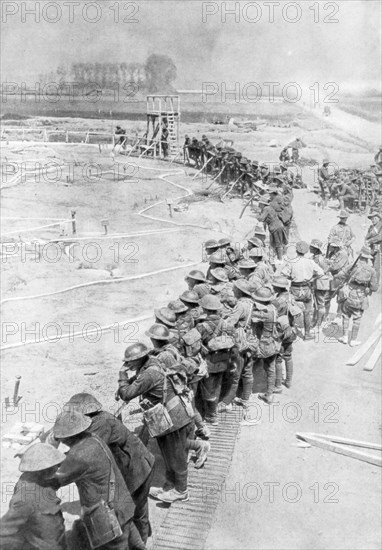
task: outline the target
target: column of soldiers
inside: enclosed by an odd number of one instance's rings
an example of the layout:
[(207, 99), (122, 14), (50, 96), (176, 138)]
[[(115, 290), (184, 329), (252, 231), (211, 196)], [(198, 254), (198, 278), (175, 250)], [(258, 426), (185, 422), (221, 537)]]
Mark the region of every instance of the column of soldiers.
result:
[[(262, 367), (266, 377), (266, 390), (257, 397), (270, 406), (276, 396), (293, 385), (293, 346), (296, 339), (310, 340), (324, 329), (333, 299), (337, 302), (337, 316), (341, 319), (342, 331), (339, 342), (357, 347), (360, 323), (370, 295), (377, 290), (382, 228), (380, 211), (370, 213), (371, 224), (363, 247), (357, 256), (353, 252), (354, 235), (349, 225), (347, 212), (341, 210), (338, 224), (331, 229), (326, 246), (320, 239), (296, 243), (296, 257), (288, 259), (284, 254), (287, 241), (286, 220), (293, 194), (291, 187), (275, 187), (273, 175), (268, 196), (262, 196), (263, 206), (253, 233), (244, 245), (237, 246), (227, 238), (207, 241), (204, 245), (205, 259), (208, 263), (207, 271), (193, 270), (187, 274), (183, 291), (166, 305), (154, 311), (155, 321), (146, 332), (151, 345), (141, 341), (126, 347), (115, 397), (124, 404), (137, 399), (145, 420), (139, 436), (129, 431), (118, 416), (106, 412), (99, 401), (89, 393), (74, 394), (65, 404), (52, 429), (37, 443), (22, 453), (19, 467), (22, 474), (17, 484), (0, 532), (1, 548), (65, 550), (67, 545), (63, 518), (56, 490), (73, 482), (78, 488), (82, 518), (76, 521), (70, 534), (70, 548), (100, 548), (106, 550), (144, 549), (151, 533), (148, 504), (149, 497), (168, 504), (189, 500), (188, 473), (190, 459), (198, 470), (205, 465), (210, 451), (211, 428), (218, 425), (223, 413), (229, 414), (235, 403), (246, 415), (254, 395), (254, 381)], [(147, 446), (156, 440), (164, 465), (164, 483), (153, 487), (154, 456)], [(68, 450), (64, 455), (59, 444), (65, 444)]]

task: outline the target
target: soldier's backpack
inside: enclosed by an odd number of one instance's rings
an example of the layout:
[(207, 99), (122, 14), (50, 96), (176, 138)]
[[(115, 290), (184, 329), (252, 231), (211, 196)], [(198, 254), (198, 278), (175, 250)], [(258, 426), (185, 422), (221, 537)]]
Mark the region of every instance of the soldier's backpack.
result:
[(187, 357), (196, 357), (200, 353), (202, 345), (202, 341), (200, 332), (195, 328), (194, 328), (189, 331), (183, 335), (182, 340), (184, 344), (185, 353)]
[(352, 277), (351, 280), (361, 285), (365, 285), (369, 283), (371, 278), (370, 275), (370, 271), (369, 267), (366, 265), (364, 266), (360, 266), (356, 271)]

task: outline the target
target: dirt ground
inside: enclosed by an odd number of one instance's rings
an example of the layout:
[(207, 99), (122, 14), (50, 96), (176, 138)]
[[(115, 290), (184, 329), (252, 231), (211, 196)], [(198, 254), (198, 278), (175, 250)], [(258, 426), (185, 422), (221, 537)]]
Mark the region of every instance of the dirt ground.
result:
[[(2, 292), (3, 310), (2, 361), (1, 402), (13, 393), (14, 375), (22, 375), (20, 393), (23, 397), (17, 410), (2, 410), (1, 434), (10, 432), (17, 421), (36, 421), (49, 428), (62, 404), (74, 393), (87, 390), (95, 395), (109, 411), (115, 409), (114, 393), (124, 348), (137, 338), (148, 339), (143, 333), (152, 322), (152, 309), (165, 305), (185, 288), (184, 277), (191, 265), (203, 267), (202, 242), (228, 234), (235, 242), (243, 242), (256, 222), (248, 208), (240, 221), (238, 217), (244, 203), (240, 200), (190, 202), (188, 211), (170, 214), (166, 201), (206, 188), (210, 184), (200, 178), (192, 180), (195, 170), (159, 161), (112, 156), (111, 146), (10, 141), (2, 144), (2, 157), (6, 164), (27, 162), (27, 170), (35, 169), (36, 162), (55, 170), (62, 166), (61, 176), (49, 172), (40, 182), (30, 173), (24, 182), (9, 175), (2, 192), (2, 232), (7, 254), (3, 262)], [(207, 543), (207, 549), (298, 548), (379, 548), (380, 473), (376, 467), (317, 449), (295, 448), (295, 431), (314, 431), (373, 441), (380, 439), (380, 367), (368, 374), (359, 366), (344, 366), (352, 351), (339, 343), (297, 343), (296, 348), (296, 379), (293, 388), (281, 397), (273, 422), (269, 421), (267, 409), (261, 406), (262, 418), (258, 425), (242, 428), (233, 459), (227, 490), (240, 483), (238, 503), (232, 493), (223, 498)], [(299, 136), (307, 145), (302, 156), (320, 162), (324, 156), (343, 167), (368, 168), (375, 152), (364, 136), (355, 137), (306, 112), (298, 127), (283, 128), (267, 126), (252, 133), (231, 132), (206, 124), (181, 124), (181, 135), (207, 135), (214, 143), (224, 136), (252, 160), (277, 162), (280, 148)], [(316, 172), (309, 166), (303, 170), (303, 178), (310, 188), (295, 193), (294, 208), (298, 231), (303, 239), (325, 238), (336, 221), (335, 205), (321, 214), (312, 189)], [(7, 509), (10, 488), (18, 476), (16, 450), (3, 448), (1, 458), (3, 487), (2, 512)], [(303, 495), (297, 503), (290, 503), (275, 489), (274, 503), (270, 503), (263, 483), (299, 483)], [(361, 330), (362, 340), (369, 334), (378, 311), (380, 294), (374, 296)], [(360, 247), (369, 222), (365, 215), (349, 218)], [(303, 413), (297, 423), (286, 421), (280, 412), (289, 401), (297, 403)], [(77, 512), (73, 489), (63, 492), (68, 528)], [(88, 128), (94, 121), (52, 118), (51, 126)], [(257, 503), (245, 493), (253, 481), (261, 485), (264, 494)], [(167, 512), (150, 503), (155, 530)], [(71, 230), (71, 210), (75, 210), (77, 227), (76, 242)], [(126, 424), (133, 428), (139, 424), (139, 418), (125, 415)], [(323, 500), (336, 488), (337, 483), (336, 506)], [(132, 135), (142, 123), (122, 123)], [(74, 286), (103, 280), (107, 282), (59, 292)], [(97, 127), (110, 131), (110, 121), (97, 121)], [(81, 332), (85, 338), (62, 338), (70, 332)], [(137, 278), (142, 275), (170, 268), (174, 270)], [(333, 412), (334, 426), (324, 420)], [(24, 231), (56, 222), (60, 225)], [(101, 222), (109, 220), (107, 237)], [(271, 139), (277, 140), (278, 148), (268, 147)], [(94, 174), (82, 175), (84, 165)], [(104, 326), (113, 326), (108, 332), (100, 332)], [(326, 404), (335, 403), (333, 411)], [(35, 297), (56, 292), (53, 296)], [(56, 336), (56, 342), (45, 341)]]

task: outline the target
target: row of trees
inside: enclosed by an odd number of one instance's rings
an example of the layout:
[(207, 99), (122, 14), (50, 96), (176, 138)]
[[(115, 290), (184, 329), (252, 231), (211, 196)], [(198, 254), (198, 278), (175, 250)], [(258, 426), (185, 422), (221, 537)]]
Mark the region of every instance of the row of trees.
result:
[(41, 84), (45, 84), (49, 82), (55, 82), (61, 84), (68, 82), (74, 82), (80, 85), (85, 85), (89, 83), (96, 83), (105, 89), (113, 87), (117, 83), (122, 86), (127, 83), (132, 82), (136, 83), (140, 90), (150, 93), (169, 93), (175, 91), (173, 83), (177, 75), (177, 69), (173, 60), (168, 55), (153, 54), (149, 56), (144, 64), (135, 62), (109, 63), (74, 63), (70, 66), (60, 65), (55, 72), (39, 75), (39, 80)]

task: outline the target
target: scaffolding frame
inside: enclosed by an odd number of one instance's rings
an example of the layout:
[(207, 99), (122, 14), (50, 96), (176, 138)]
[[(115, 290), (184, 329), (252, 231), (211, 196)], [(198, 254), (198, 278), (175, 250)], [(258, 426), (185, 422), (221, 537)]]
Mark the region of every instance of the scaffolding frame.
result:
[(179, 145), (180, 104), (180, 95), (161, 95), (153, 94), (146, 97), (147, 119), (146, 144), (146, 150), (152, 147), (154, 158), (158, 154), (160, 158), (163, 154), (163, 141), (162, 136), (164, 127), (168, 129), (168, 137), (167, 139), (169, 156), (178, 155)]

